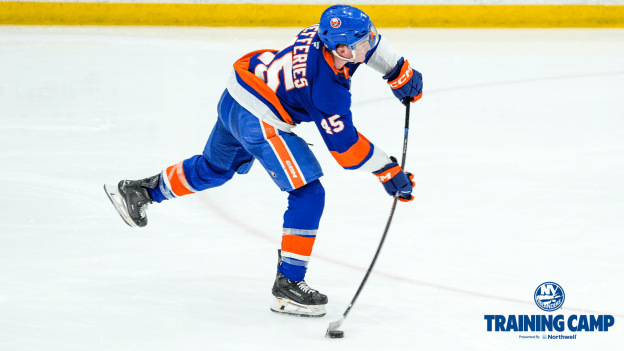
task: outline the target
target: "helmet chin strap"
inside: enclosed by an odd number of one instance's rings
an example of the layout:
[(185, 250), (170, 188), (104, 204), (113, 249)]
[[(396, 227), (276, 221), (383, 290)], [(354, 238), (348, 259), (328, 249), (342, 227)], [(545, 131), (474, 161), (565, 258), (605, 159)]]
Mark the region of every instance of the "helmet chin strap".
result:
[(340, 55), (335, 51), (337, 50), (332, 50), (333, 55), (343, 60), (345, 60), (351, 63), (359, 63), (355, 60), (356, 58), (356, 50), (350, 50), (352, 54), (352, 58), (347, 58)]

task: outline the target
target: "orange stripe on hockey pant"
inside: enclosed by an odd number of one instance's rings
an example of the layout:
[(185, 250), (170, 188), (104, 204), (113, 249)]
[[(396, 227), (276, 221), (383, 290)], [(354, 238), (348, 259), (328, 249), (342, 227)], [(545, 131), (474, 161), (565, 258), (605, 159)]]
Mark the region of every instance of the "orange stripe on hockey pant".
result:
[(293, 160), (287, 150), (286, 146), (278, 135), (273, 126), (265, 122), (261, 122), (267, 140), (273, 147), (277, 153), (278, 158), (285, 169), (287, 175), (291, 181), (295, 189), (299, 188), (305, 184), (301, 175), (298, 171)]
[(288, 252), (303, 256), (311, 256), (313, 246), (315, 241), (315, 237), (305, 237), (294, 235), (283, 235), (282, 238), (282, 251)]
[(176, 196), (181, 196), (193, 193), (190, 189), (185, 186), (185, 184), (188, 184), (186, 179), (182, 165), (182, 162), (178, 163), (178, 164), (168, 167), (166, 171), (167, 177), (170, 183), (171, 189)]
[(279, 113), (281, 118), (287, 123), (293, 125), (292, 119), (283, 107), (274, 91), (269, 88), (264, 81), (251, 72), (248, 71), (251, 57), (259, 53), (266, 52), (272, 50), (259, 50), (250, 53), (237, 60), (234, 65), (234, 69), (241, 79), (274, 106)]
[(342, 153), (339, 153), (335, 151), (331, 151), (331, 154), (342, 167), (352, 167), (360, 164), (366, 157), (370, 151), (371, 147), (370, 143), (362, 134), (358, 133), (358, 141), (353, 145), (346, 151)]
[(276, 136), (277, 134), (274, 127), (269, 124), (265, 122), (261, 122), (265, 133), (266, 137), (267, 140)]
[[(265, 129), (267, 136), (267, 140), (273, 147), (277, 153), (277, 155), (285, 170), (286, 174), (292, 183), (295, 190), (296, 189), (302, 187), (305, 183), (303, 179), (296, 166), (294, 159), (291, 158), (286, 146), (282, 139), (277, 135), (272, 137), (268, 137), (269, 131)], [(267, 124), (263, 122), (265, 125)]]

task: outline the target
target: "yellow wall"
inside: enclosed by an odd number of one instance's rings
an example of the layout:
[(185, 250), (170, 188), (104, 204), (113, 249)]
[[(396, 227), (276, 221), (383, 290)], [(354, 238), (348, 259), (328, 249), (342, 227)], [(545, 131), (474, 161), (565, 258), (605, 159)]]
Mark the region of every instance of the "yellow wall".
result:
[[(327, 5), (214, 4), (183, 4), (161, 3), (157, 4), (121, 3), (7, 2), (0, 2), (0, 24), (33, 25), (144, 25), (189, 26), (266, 26), (273, 27), (294, 26), (299, 27), (317, 23), (320, 15)], [(487, 28), (604, 27), (624, 27), (624, 6), (578, 5), (455, 5), (451, 6), (433, 5), (355, 5), (368, 13), (378, 27), (432, 27)]]

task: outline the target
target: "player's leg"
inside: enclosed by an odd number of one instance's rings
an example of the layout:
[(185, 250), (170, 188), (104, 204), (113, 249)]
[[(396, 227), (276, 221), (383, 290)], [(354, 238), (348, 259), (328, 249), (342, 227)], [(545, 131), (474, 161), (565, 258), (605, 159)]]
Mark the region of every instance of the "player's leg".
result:
[(284, 216), (283, 235), (278, 270), (272, 291), (275, 298), (270, 309), (275, 312), (302, 316), (321, 317), (326, 313), (325, 305), (329, 302), (327, 296), (309, 287), (304, 280), (323, 210), (325, 194), (321, 183), (318, 179), (289, 192), (288, 203), (288, 208)]
[(240, 107), (238, 125), (233, 125), (231, 129), (245, 147), (262, 165), (281, 190), (289, 192), (288, 207), (284, 215), (281, 252), (277, 275), (272, 291), (275, 298), (270, 308), (275, 312), (301, 316), (320, 317), (325, 314), (326, 296), (309, 287), (304, 280), (308, 264), (312, 251), (324, 206), (324, 190), (319, 180), (322, 175), (322, 171), (318, 162), (305, 141), (293, 133), (288, 133), (278, 130), (247, 112)]
[(323, 212), (325, 199), (325, 191), (319, 179), (307, 184), (302, 187), (289, 192), (288, 203), (288, 208), (284, 215), (283, 232), (281, 250), (281, 264), (278, 268), (278, 272), (287, 278), (294, 281), (299, 281), (304, 280), (308, 265), (319, 226), (319, 223)]
[(171, 166), (162, 171), (159, 178), (158, 186), (148, 190), (155, 203), (220, 186), (230, 180), (236, 173), (243, 174), (249, 171), (254, 158), (243, 147), (229, 132), (220, 118), (213, 129), (202, 155), (196, 155), (177, 164)]
[(223, 98), (230, 95), (225, 92), (218, 106), (219, 117), (212, 131), (202, 155), (197, 155), (164, 169), (161, 173), (151, 177), (136, 181), (124, 180), (120, 181), (117, 186), (111, 185), (105, 185), (105, 190), (111, 201), (121, 216), (128, 225), (142, 227), (147, 224), (147, 218), (145, 212), (149, 204), (179, 197), (221, 185), (231, 179), (235, 173), (243, 174), (248, 172), (253, 162), (253, 158), (232, 135), (224, 123), (229, 121), (231, 106), (231, 101)]

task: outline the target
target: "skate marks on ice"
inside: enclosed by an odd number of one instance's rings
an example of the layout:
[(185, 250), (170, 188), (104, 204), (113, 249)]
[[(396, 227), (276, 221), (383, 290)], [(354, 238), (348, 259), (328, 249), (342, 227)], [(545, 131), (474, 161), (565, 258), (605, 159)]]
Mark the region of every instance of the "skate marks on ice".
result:
[[(10, 207), (4, 210), (2, 215), (6, 216), (12, 214), (10, 220), (0, 222), (0, 226), (15, 228), (29, 228), (39, 226), (44, 226), (49, 229), (56, 228), (66, 228), (77, 221), (71, 210), (71, 202), (81, 203), (85, 212), (81, 214), (89, 213), (88, 217), (82, 217), (81, 220), (93, 221), (98, 217), (98, 213), (110, 211), (110, 205), (98, 201), (96, 197), (76, 191), (77, 189), (90, 187), (91, 183), (60, 177), (29, 173), (9, 172), (4, 171), (0, 176), (0, 180), (5, 186), (4, 195), (8, 198), (31, 199), (27, 201), (13, 201)], [(53, 207), (47, 206), (48, 203), (58, 203)], [(41, 216), (43, 212), (47, 216)]]
[[(230, 258), (253, 265), (257, 258), (271, 257), (279, 246), (281, 220), (267, 220), (255, 228), (234, 212), (228, 213), (228, 202), (222, 204), (219, 198), (208, 199), (210, 210), (193, 210), (183, 202), (167, 204), (152, 209), (155, 221), (146, 233), (125, 226), (101, 191), (101, 182), (92, 180), (105, 173), (107, 177), (131, 170), (136, 171), (137, 175), (144, 175), (135, 159), (123, 161), (129, 153), (122, 151), (120, 139), (109, 139), (118, 132), (114, 127), (122, 122), (127, 124), (133, 120), (146, 124), (154, 118), (163, 123), (154, 130), (160, 130), (162, 125), (171, 125), (171, 119), (152, 110), (148, 119), (133, 107), (143, 107), (145, 100), (123, 101), (118, 109), (103, 109), (116, 118), (91, 119), (87, 121), (78, 117), (64, 120), (65, 112), (81, 116), (88, 107), (97, 105), (101, 98), (113, 97), (110, 88), (116, 87), (105, 77), (92, 82), (87, 74), (82, 76), (90, 82), (89, 86), (100, 87), (93, 96), (89, 95), (83, 105), (61, 104), (62, 100), (72, 102), (79, 100), (50, 99), (52, 112), (60, 111), (58, 115), (45, 110), (47, 118), (25, 119), (18, 117), (21, 110), (28, 113), (29, 99), (18, 100), (8, 112), (15, 112), (16, 120), (4, 119), (0, 130), (7, 138), (21, 129), (28, 129), (22, 140), (27, 141), (14, 148), (7, 141), (6, 148), (0, 153), (5, 159), (5, 165), (12, 165), (9, 173), (5, 169), (0, 176), (8, 192), (4, 215), (10, 220), (0, 222), (0, 230), (15, 231), (14, 236), (3, 234), (6, 243), (0, 277), (8, 277), (0, 295), (2, 319), (16, 324), (3, 324), (0, 339), (0, 350), (26, 350), (30, 344), (32, 349), (45, 347), (49, 350), (89, 349), (108, 350), (132, 347), (136, 350), (160, 350), (209, 348), (214, 349), (274, 349), (277, 335), (300, 349), (318, 349), (321, 342), (329, 349), (337, 348), (325, 342), (335, 345), (347, 345), (339, 341), (325, 340), (322, 336), (329, 321), (327, 315), (318, 325), (313, 322), (273, 315), (269, 310), (269, 289), (266, 285), (274, 265), (270, 262), (249, 274), (241, 274), (237, 267), (223, 267)], [(456, 349), (460, 342), (465, 349), (499, 349), (519, 349), (522, 345), (500, 342), (480, 328), (483, 315), (474, 317), (448, 307), (438, 308), (430, 305), (433, 299), (419, 299), (424, 296), (445, 295), (453, 300), (478, 304), (489, 304), (499, 301), (515, 304), (510, 307), (535, 308), (530, 302), (516, 300), (495, 294), (486, 286), (481, 289), (471, 288), (453, 281), (439, 281), (421, 277), (417, 270), (412, 274), (403, 274), (383, 268), (373, 272), (377, 277), (387, 278), (379, 282), (422, 293), (413, 300), (404, 298), (408, 295), (386, 297), (378, 284), (373, 284), (365, 292), (369, 297), (360, 300), (349, 319), (344, 342), (363, 350), (380, 349), (407, 349), (414, 348), (447, 350)], [(437, 73), (447, 72), (448, 66), (431, 64), (423, 73), (430, 86), (438, 80), (436, 89), (427, 91), (450, 102), (444, 104), (450, 108), (440, 113), (432, 113), (432, 105), (442, 105), (432, 99), (423, 99), (417, 107), (418, 115), (414, 120), (416, 128), (412, 128), (416, 133), (427, 134), (435, 138), (444, 137), (448, 126), (466, 120), (477, 128), (483, 128), (482, 119), (475, 123), (473, 114), (459, 118), (464, 111), (453, 107), (452, 101), (462, 93), (469, 91), (470, 82), (482, 82), (479, 94), (496, 80), (523, 81), (515, 78), (539, 76), (540, 72), (526, 72), (515, 75), (500, 75), (488, 74), (487, 63), (473, 67), (483, 73), (478, 80), (453, 79), (446, 82), (438, 81), (445, 76)], [(463, 151), (467, 148), (483, 153), (482, 145), (475, 145), (471, 138), (465, 146), (435, 144), (439, 148), (440, 154), (428, 153), (423, 163), (423, 151), (416, 138), (411, 149), (416, 151), (411, 159), (421, 170), (434, 166), (443, 171), (453, 170), (456, 165), (447, 163), (453, 161), (479, 162), (478, 158)], [(610, 207), (599, 202), (591, 212), (583, 214), (584, 209), (566, 208), (554, 213), (562, 220), (546, 222), (551, 226), (544, 231), (571, 224), (574, 232), (596, 229), (594, 224), (618, 213), (620, 200)], [(336, 269), (327, 286), (334, 289), (334, 301), (350, 299), (354, 291), (354, 287), (339, 284), (339, 277), (351, 273), (354, 281), (359, 280), (370, 260), (366, 259), (344, 262), (340, 256), (321, 257), (315, 254), (316, 259), (329, 262), (328, 266)], [(467, 277), (477, 277), (489, 271), (462, 264), (471, 256), (467, 253), (448, 261), (436, 261), (436, 257), (424, 255), (418, 258), (417, 263), (426, 259), (435, 273), (437, 267), (465, 269)], [(585, 169), (579, 168), (567, 177), (557, 180), (559, 187), (543, 186), (538, 191), (545, 192), (566, 192), (586, 179), (582, 175), (591, 176), (592, 169), (600, 168), (602, 164), (596, 163)], [(168, 156), (148, 159), (145, 167), (160, 166), (163, 159), (178, 162), (177, 156), (186, 156), (184, 145), (197, 146), (189, 142), (171, 147), (172, 151), (159, 149), (154, 151)], [(546, 173), (540, 173), (526, 183), (514, 182), (516, 193), (505, 187), (502, 195), (507, 197), (505, 201), (514, 200), (535, 186), (535, 180)], [(201, 116), (179, 114), (179, 118), (186, 123), (195, 123), (195, 118), (213, 118), (216, 103), (201, 105)], [(433, 245), (413, 233), (400, 236), (402, 244), (410, 243), (413, 250)], [(570, 55), (571, 63), (569, 72), (586, 72), (591, 66), (615, 72), (621, 68), (613, 65), (608, 66), (584, 65), (574, 64), (576, 55)], [(470, 199), (471, 193), (466, 191), (456, 191), (446, 203), (459, 208)], [(493, 85), (485, 94), (492, 100), (504, 99), (506, 93), (493, 88), (512, 88), (520, 84)], [(209, 95), (217, 96), (223, 91), (218, 78), (209, 83), (215, 90), (202, 90), (203, 84), (191, 87), (202, 92), (202, 97)], [(65, 130), (82, 134), (74, 139), (58, 138), (59, 134), (43, 134), (33, 135), (32, 131), (60, 131)], [(570, 255), (583, 255), (586, 250), (573, 250), (580, 247), (579, 242), (551, 248), (555, 251), (569, 250)], [(231, 198), (238, 197), (229, 202), (245, 201), (244, 195), (231, 183), (225, 186)], [(222, 217), (218, 221), (224, 221), (225, 216), (231, 216), (228, 221), (237, 225), (224, 224), (221, 228), (215, 228), (206, 212)], [(581, 107), (584, 100), (596, 94), (598, 86), (593, 86), (575, 98)], [(88, 148), (85, 132), (102, 134), (106, 138), (97, 139), (97, 145)], [(607, 194), (621, 194), (621, 187), (608, 182), (606, 188), (597, 188)], [(427, 60), (432, 46), (424, 46), (420, 44), (411, 47), (419, 49), (421, 60)], [(583, 85), (592, 79), (573, 74), (576, 80), (559, 80), (559, 82)], [(530, 147), (520, 156), (539, 157), (544, 150), (524, 144)], [(601, 77), (601, 85), (614, 90), (621, 89), (619, 85), (612, 84), (614, 79)], [(54, 74), (53, 66), (44, 66), (51, 68), (42, 76), (31, 73), (23, 78), (31, 78), (36, 84), (46, 74)], [(228, 308), (223, 301), (239, 301), (246, 301), (245, 307)], [(241, 331), (258, 334), (250, 334), (253, 345), (238, 338), (237, 334)], [(440, 202), (430, 201), (430, 214), (444, 210)], [(606, 112), (621, 111), (615, 104), (605, 100)], [(156, 85), (163, 81), (149, 80), (157, 75), (144, 73), (145, 82)], [(515, 131), (503, 137), (521, 140), (523, 133)], [(381, 96), (387, 96), (388, 106), (396, 104), (395, 98), (387, 91)], [(590, 141), (581, 147), (594, 147), (595, 135), (590, 135), (584, 141)], [(376, 245), (378, 232), (366, 237), (366, 242)], [(332, 307), (334, 315), (341, 313), (346, 305), (338, 304)], [(87, 59), (82, 61), (98, 64), (102, 58), (84, 52), (96, 60)], [(614, 245), (605, 253), (622, 252), (621, 246)], [(601, 119), (599, 114), (586, 117), (592, 124)], [(144, 144), (123, 144), (137, 150), (143, 150)], [(510, 64), (522, 64), (523, 55), (518, 55), (519, 59), (506, 61)], [(487, 177), (479, 190), (483, 190), (488, 182), (501, 180)], [(501, 205), (500, 199), (487, 204), (489, 209)], [(32, 164), (47, 160), (42, 169), (36, 169)], [(6, 267), (29, 266), (28, 270), (11, 270)], [(54, 156), (66, 156), (62, 160), (67, 162), (51, 162)], [(315, 153), (323, 154), (323, 144), (315, 146)], [(379, 329), (383, 332), (378, 336), (370, 335), (371, 329)], [(204, 196), (215, 196), (208, 192), (196, 195), (202, 202)], [(569, 197), (581, 195), (582, 188), (577, 188)], [(102, 165), (103, 160), (117, 159), (114, 164)], [(228, 227), (240, 232), (238, 236), (226, 232)], [(230, 67), (229, 59), (214, 64)], [(353, 107), (373, 107), (363, 101)], [(385, 84), (375, 77), (380, 89), (386, 89)], [(493, 269), (494, 275), (504, 276), (504, 271)], [(614, 226), (612, 221), (605, 224), (616, 228), (622, 228), (620, 222)], [(173, 95), (171, 102), (187, 101)], [(98, 309), (108, 304), (110, 314)], [(478, 53), (487, 62), (492, 62), (485, 53)], [(466, 324), (473, 321), (477, 326), (476, 331)], [(580, 119), (579, 114), (570, 113), (577, 123)], [(612, 144), (620, 149), (622, 144), (615, 139)], [(168, 316), (167, 321), (155, 322), (164, 315)], [(554, 76), (554, 72), (544, 72), (543, 77)], [(367, 247), (359, 243), (354, 243), (355, 249)], [(502, 108), (493, 105), (492, 110), (508, 111)], [(555, 153), (566, 148), (561, 147), (547, 152)], [(221, 266), (224, 272), (221, 276), (215, 266)], [(74, 298), (82, 294), (87, 297), (81, 301)], [(199, 138), (195, 135), (184, 139), (202, 139), (203, 133)], [(469, 312), (483, 312), (478, 306)], [(170, 56), (164, 51), (154, 56)], [(359, 79), (367, 72), (363, 70), (355, 79)], [(531, 84), (525, 84), (520, 87), (529, 90)], [(483, 240), (482, 236), (476, 233), (475, 240)], [(89, 45), (76, 43), (77, 49)], [(537, 240), (531, 245), (546, 245)], [(613, 168), (614, 175), (619, 177), (618, 169)], [(78, 212), (81, 217), (76, 219), (71, 216)], [(399, 225), (390, 230), (397, 234)], [(459, 52), (459, 59), (469, 56)], [(50, 175), (36, 178), (36, 173)], [(43, 55), (46, 62), (53, 62), (50, 58)], [(267, 230), (268, 225), (275, 225), (275, 229)], [(514, 276), (510, 275), (506, 281), (512, 282)], [(170, 344), (168, 340), (176, 340), (177, 345)], [(63, 139), (68, 147), (60, 147)], [(367, 179), (362, 181), (362, 186), (369, 184)], [(245, 236), (254, 238), (245, 243)], [(618, 157), (620, 151), (616, 150), (612, 154)], [(585, 275), (578, 280), (584, 284)], [(619, 164), (616, 159), (611, 163), (615, 166)], [(274, 47), (274, 45), (260, 45), (260, 47)], [(388, 144), (385, 140), (381, 140), (380, 145)], [(78, 151), (74, 145), (83, 145)], [(362, 128), (364, 134), (368, 136), (366, 128)], [(480, 163), (475, 166), (483, 168), (484, 164)], [(447, 196), (451, 193), (444, 193), (437, 196)], [(174, 43), (167, 41), (163, 47)], [(301, 333), (300, 328), (310, 331)], [(30, 146), (45, 146), (38, 149)], [(40, 217), (31, 217), (39, 212)], [(609, 287), (618, 287), (616, 282)], [(443, 302), (436, 297), (434, 302)], [(606, 310), (611, 314), (617, 310)], [(453, 341), (442, 341), (451, 337)], [(556, 71), (563, 76), (566, 72)], [(372, 120), (376, 115), (369, 113)], [(27, 328), (19, 325), (33, 325)], [(105, 28), (111, 32), (115, 28)], [(79, 66), (79, 62), (69, 61)], [(381, 95), (371, 96), (371, 100)], [(560, 121), (568, 122), (568, 117)], [(531, 125), (537, 121), (527, 121)], [(140, 136), (148, 136), (147, 131)], [(197, 140), (198, 145), (205, 140)], [(600, 148), (606, 146), (598, 142)], [(388, 302), (381, 305), (377, 301)], [(159, 64), (157, 68), (167, 67)], [(423, 188), (429, 186), (423, 182)], [(505, 214), (499, 210), (496, 214)], [(409, 279), (410, 276), (421, 279)], [(419, 289), (410, 288), (409, 284)], [(186, 83), (195, 81), (187, 79)], [(371, 187), (379, 185), (370, 183)], [(33, 113), (31, 118), (38, 117)], [(590, 153), (584, 156), (595, 156)], [(117, 76), (115, 71), (111, 76)], [(238, 286), (242, 281), (244, 286)]]
[[(406, 283), (422, 287), (438, 289), (467, 296), (515, 303), (527, 305), (534, 305), (533, 300), (523, 300), (489, 294), (457, 288), (450, 286), (426, 282), (389, 273), (377, 270), (373, 270), (372, 274), (389, 279)], [(244, 223), (231, 215), (207, 194), (202, 194), (201, 199), (202, 203), (211, 209), (210, 211), (217, 214), (220, 218), (248, 233), (261, 238), (270, 242), (278, 247), (281, 238), (278, 236), (272, 236)], [(315, 259), (320, 259), (339, 266), (366, 273), (367, 267), (357, 265), (346, 262), (320, 254), (314, 254)], [(575, 307), (566, 305), (566, 310), (595, 314), (605, 314), (605, 312), (595, 311), (584, 308)], [(609, 312), (612, 316), (624, 317), (624, 313), (615, 313)]]

